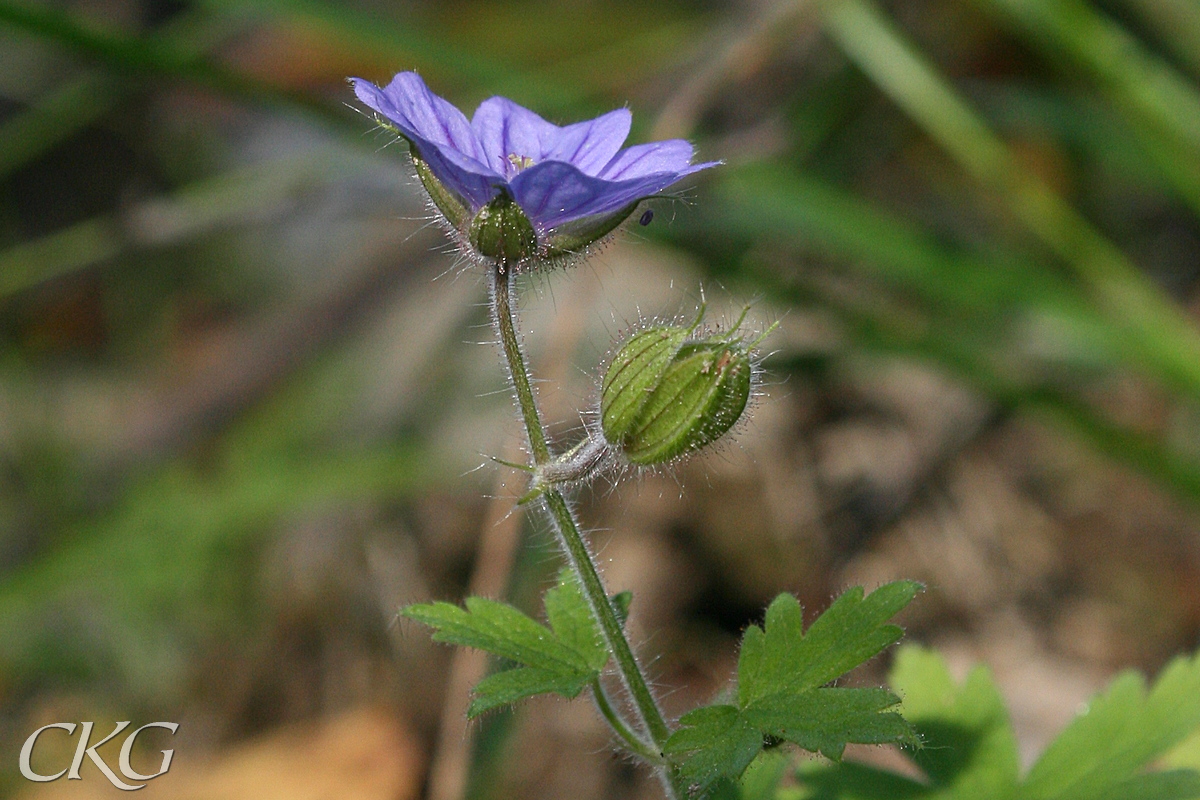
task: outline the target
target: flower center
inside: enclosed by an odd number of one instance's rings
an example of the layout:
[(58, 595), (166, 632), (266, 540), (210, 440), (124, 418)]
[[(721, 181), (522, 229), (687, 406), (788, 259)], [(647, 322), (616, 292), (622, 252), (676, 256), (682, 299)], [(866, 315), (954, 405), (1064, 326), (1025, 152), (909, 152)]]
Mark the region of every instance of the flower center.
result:
[(533, 165), (534, 161), (531, 157), (512, 153), (507, 156), (507, 159), (514, 168), (517, 173)]

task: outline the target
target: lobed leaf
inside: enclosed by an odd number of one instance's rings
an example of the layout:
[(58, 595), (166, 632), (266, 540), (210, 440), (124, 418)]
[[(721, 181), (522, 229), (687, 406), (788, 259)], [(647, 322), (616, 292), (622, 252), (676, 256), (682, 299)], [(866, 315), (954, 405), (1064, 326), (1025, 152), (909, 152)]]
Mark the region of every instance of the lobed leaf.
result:
[(1032, 768), (1023, 787), (1022, 796), (1033, 800), (1095, 797), (1106, 789), (1130, 778), (1200, 726), (1200, 657), (1177, 658), (1167, 666), (1152, 689), (1148, 693), (1144, 677), (1132, 672), (1123, 673), (1054, 741)]
[(596, 671), (602, 669), (608, 659), (609, 652), (601, 632), (595, 623), (590, 609), (579, 585), (568, 570), (562, 570), (558, 585), (546, 592), (543, 600), (550, 627), (561, 642), (583, 657), (584, 661), (591, 670)]
[(840, 758), (847, 743), (877, 744), (912, 741), (912, 729), (898, 713), (886, 710), (899, 704), (900, 698), (885, 689), (858, 689), (822, 688), (796, 693), (782, 693), (764, 698), (741, 712), (747, 721), (766, 735), (794, 743), (806, 750), (821, 753), (835, 760)]
[(881, 587), (866, 597), (861, 587), (852, 588), (842, 595), (804, 633), (802, 608), (794, 597), (783, 593), (768, 607), (763, 630), (753, 626), (745, 633), (738, 668), (738, 701), (743, 707), (768, 694), (783, 691), (800, 691), (821, 686), (834, 680), (877, 654), (900, 638), (902, 630), (886, 622), (910, 602), (921, 587), (918, 582), (900, 581)]
[(552, 631), (506, 603), (471, 596), (465, 600), (466, 609), (446, 602), (412, 605), (402, 611), (403, 615), (434, 628), (433, 637), (435, 641), (479, 649), (520, 664), (571, 673), (591, 670), (587, 658), (561, 641)]
[(921, 587), (912, 581), (887, 584), (866, 597), (860, 587), (847, 591), (805, 632), (800, 604), (792, 595), (780, 595), (768, 608), (762, 629), (754, 625), (746, 630), (739, 659), (737, 705), (710, 705), (681, 717), (682, 728), (670, 736), (664, 751), (678, 760), (681, 775), (700, 791), (708, 790), (740, 776), (766, 746), (786, 742), (839, 759), (847, 743), (914, 742), (911, 728), (894, 709), (901, 699), (885, 689), (835, 688), (824, 686), (900, 638), (901, 630), (886, 621), (909, 602)]
[[(520, 665), (488, 676), (476, 686), (468, 714), (472, 718), (493, 709), (537, 694), (552, 693), (573, 699), (598, 675), (608, 660), (609, 651), (600, 631), (595, 624), (577, 581), (569, 571), (563, 570), (556, 587), (546, 592), (544, 600), (549, 627), (542, 625), (508, 604), (477, 597), (467, 598), (464, 608), (445, 602), (412, 605), (401, 611), (404, 616), (434, 628), (433, 640), (479, 649)], [(627, 609), (628, 598), (615, 601)]]
[(680, 720), (682, 727), (670, 736), (663, 751), (668, 755), (686, 755), (680, 766), (680, 774), (696, 787), (704, 788), (720, 778), (736, 778), (745, 770), (763, 748), (763, 735), (736, 707), (727, 705), (714, 705), (700, 708), (686, 714)]
[(960, 686), (953, 681), (940, 655), (917, 648), (905, 648), (898, 654), (891, 678), (892, 687), (904, 698), (901, 710), (920, 736), (920, 745), (905, 752), (925, 776), (924, 782), (858, 763), (810, 764), (799, 770), (803, 789), (797, 799), (826, 800), (975, 800), (1195, 800), (1200, 797), (1200, 772), (1189, 769), (1145, 770), (1165, 760), (1170, 767), (1182, 762), (1162, 756), (1200, 726), (1200, 657), (1180, 658), (1170, 664), (1150, 690), (1134, 672), (1121, 675), (1047, 749), (1022, 783), (1018, 777), (1019, 763), (1016, 740), (1002, 700), (986, 668), (974, 669)]
[(472, 718), (501, 706), (508, 705), (537, 694), (554, 693), (569, 698), (577, 696), (590, 682), (591, 676), (581, 674), (574, 675), (533, 667), (517, 667), (489, 675), (474, 688), (474, 697), (468, 709), (468, 718)]
[(1004, 703), (987, 669), (981, 667), (972, 670), (961, 687), (955, 684), (943, 660), (935, 652), (915, 647), (905, 647), (898, 653), (891, 675), (891, 685), (904, 699), (901, 709), (904, 716), (914, 727), (921, 745), (908, 751), (909, 758), (928, 776), (930, 784), (949, 798), (989, 797), (998, 800), (1012, 797), (1016, 791), (1019, 763), (1017, 743)]

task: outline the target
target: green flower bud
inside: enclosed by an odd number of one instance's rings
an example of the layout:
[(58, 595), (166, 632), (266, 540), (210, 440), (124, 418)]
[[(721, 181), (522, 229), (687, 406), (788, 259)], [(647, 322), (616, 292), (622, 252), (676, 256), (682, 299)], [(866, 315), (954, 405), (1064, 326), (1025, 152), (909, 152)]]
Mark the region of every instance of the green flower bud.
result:
[(501, 264), (516, 264), (535, 255), (538, 249), (537, 235), (527, 216), (509, 195), (502, 193), (478, 211), (469, 226), (468, 237), (470, 244), (481, 254)]
[(618, 448), (629, 463), (645, 466), (663, 463), (716, 441), (735, 425), (745, 411), (751, 391), (753, 366), (750, 346), (743, 344), (742, 338), (725, 334), (689, 340), (701, 318), (690, 326), (658, 326), (639, 332), (623, 345), (609, 366), (601, 389), (601, 428), (607, 441)]
[(502, 192), (472, 216), (467, 203), (435, 177), (425, 161), (412, 148), (411, 155), (418, 177), (433, 203), (455, 230), (462, 231), (466, 226), (466, 237), (471, 248), (482, 255), (504, 264), (516, 264), (538, 254), (539, 247), (537, 234), (528, 218), (511, 196)]
[(620, 442), (638, 421), (640, 412), (693, 328), (673, 326), (669, 327), (654, 327), (637, 333), (621, 348), (609, 366), (602, 383), (601, 394), (601, 425), (606, 438), (611, 442)]
[(624, 454), (630, 462), (641, 465), (663, 463), (685, 453), (708, 445), (729, 431), (742, 415), (750, 394), (752, 369), (750, 355), (738, 345), (698, 343), (685, 345), (676, 356), (644, 405), (636, 423), (627, 434), (623, 443)]

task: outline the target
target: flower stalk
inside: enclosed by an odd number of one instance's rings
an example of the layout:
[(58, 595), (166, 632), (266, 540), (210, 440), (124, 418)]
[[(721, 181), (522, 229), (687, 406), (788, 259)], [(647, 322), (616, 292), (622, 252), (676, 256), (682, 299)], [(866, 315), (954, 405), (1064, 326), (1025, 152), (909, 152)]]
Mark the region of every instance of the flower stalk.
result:
[(553, 459), (534, 468), (521, 467), (531, 472), (532, 478), (528, 491), (517, 501), (518, 505), (524, 505), (540, 498), (549, 488), (557, 486), (568, 486), (582, 482), (606, 468), (612, 462), (612, 453), (608, 444), (601, 437), (590, 434), (568, 451)]
[[(559, 490), (552, 486), (545, 489), (542, 498), (571, 568), (578, 577), (593, 617), (598, 624), (616, 664), (622, 683), (632, 702), (641, 731), (634, 733), (623, 722), (613, 727), (631, 746), (633, 750), (665, 771), (664, 782), (678, 795), (680, 788), (662, 756), (663, 747), (671, 732), (646, 682), (569, 506)], [(536, 468), (549, 463), (551, 456), (532, 389), (516, 329), (512, 305), (512, 270), (498, 263), (492, 270), (492, 307), (521, 415), (526, 427)], [(594, 692), (603, 715), (618, 717), (602, 692)], [(634, 740), (646, 747), (643, 736), (653, 745), (648, 755), (632, 745)]]
[(542, 425), (516, 330), (512, 305), (512, 271), (505, 263), (499, 263), (492, 270), (492, 309), (518, 404), (527, 433), (535, 466), (540, 466), (551, 460), (545, 432)]

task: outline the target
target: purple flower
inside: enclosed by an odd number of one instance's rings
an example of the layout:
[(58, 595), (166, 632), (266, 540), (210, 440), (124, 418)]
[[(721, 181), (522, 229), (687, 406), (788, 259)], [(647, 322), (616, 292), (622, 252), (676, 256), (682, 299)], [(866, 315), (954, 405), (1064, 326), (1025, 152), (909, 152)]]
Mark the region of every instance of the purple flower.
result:
[(458, 233), (466, 238), (475, 251), (500, 263), (540, 260), (577, 253), (616, 228), (635, 211), (639, 201), (665, 190), (685, 176), (720, 163), (690, 164), (694, 149), (684, 140), (664, 141), (621, 148), (629, 134), (631, 114), (621, 108), (589, 121), (560, 127), (503, 97), (492, 97), (481, 104), (470, 121), (456, 107), (431, 92), (416, 72), (403, 72), (383, 89), (361, 78), (351, 78), (357, 97), (409, 142), (418, 173), (435, 204)]

